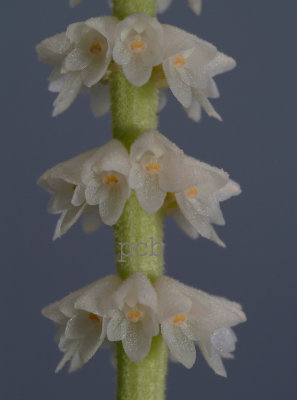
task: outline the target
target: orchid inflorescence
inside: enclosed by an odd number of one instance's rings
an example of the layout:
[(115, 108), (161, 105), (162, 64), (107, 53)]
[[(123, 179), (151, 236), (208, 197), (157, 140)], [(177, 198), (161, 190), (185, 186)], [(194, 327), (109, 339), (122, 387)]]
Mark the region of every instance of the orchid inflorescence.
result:
[[(121, 219), (132, 196), (137, 200), (141, 212), (147, 216), (172, 216), (179, 227), (194, 240), (200, 236), (226, 247), (213, 228), (213, 224), (224, 225), (225, 221), (219, 203), (241, 193), (240, 186), (223, 170), (209, 165), (185, 154), (180, 148), (159, 132), (153, 122), (149, 127), (130, 134), (128, 130), (100, 147), (89, 150), (49, 169), (39, 178), (38, 184), (52, 194), (48, 209), (49, 213), (60, 214), (53, 239), (61, 237), (81, 218), (84, 232), (91, 233), (103, 224), (116, 227), (121, 225)], [(91, 359), (101, 346), (114, 347), (116, 342), (120, 342), (127, 357), (134, 363), (141, 363), (149, 354), (154, 337), (161, 336), (167, 346), (171, 359), (191, 368), (196, 360), (196, 344), (211, 368), (219, 375), (227, 376), (221, 358), (232, 358), (237, 338), (231, 327), (245, 321), (246, 317), (239, 304), (185, 285), (156, 271), (152, 274), (144, 271), (143, 266), (134, 265), (132, 271), (104, 277), (44, 308), (43, 315), (54, 321), (58, 328), (56, 340), (64, 355), (57, 367), (57, 372), (70, 360), (70, 371), (75, 371)], [(215, 46), (177, 27), (159, 23), (157, 19), (138, 11), (121, 19), (114, 16), (97, 17), (69, 25), (66, 31), (43, 40), (37, 47), (39, 59), (54, 67), (49, 79), (49, 91), (59, 93), (54, 103), (53, 116), (57, 116), (70, 107), (80, 92), (90, 93), (92, 111), (95, 116), (102, 116), (111, 108), (113, 99), (109, 91), (115, 74), (121, 74), (130, 90), (153, 83), (160, 112), (166, 103), (165, 91), (168, 87), (192, 120), (200, 121), (202, 108), (209, 116), (222, 120), (208, 100), (220, 96), (213, 77), (235, 67), (235, 61), (217, 50)], [(197, 15), (201, 12), (201, 0), (188, 0), (188, 4)], [(164, 11), (172, 0), (157, 0), (156, 5), (158, 12)], [(127, 229), (138, 223), (127, 211), (129, 223)], [(84, 0), (69, 0), (73, 8)]]
[(245, 321), (246, 317), (239, 304), (220, 297), (214, 296), (188, 286), (166, 276), (159, 277), (153, 285), (145, 275), (137, 272), (124, 281), (115, 275), (110, 275), (91, 284), (44, 308), (43, 314), (55, 322), (59, 330), (56, 339), (60, 348), (65, 354), (55, 370), (59, 371), (70, 359), (70, 372), (78, 369), (92, 357), (102, 344), (110, 345), (114, 342), (122, 341), (123, 347), (128, 357), (134, 362), (139, 362), (146, 357), (150, 349), (152, 337), (158, 335), (160, 331), (169, 349), (171, 358), (189, 368), (193, 367), (196, 357), (195, 344), (197, 344), (209, 365), (218, 375), (227, 376), (221, 358), (233, 358), (231, 353), (235, 350), (236, 337), (231, 327)]
[(65, 33), (60, 33), (43, 41), (36, 47), (40, 60), (51, 65), (54, 69), (49, 78), (49, 91), (60, 93), (54, 103), (53, 115), (57, 116), (69, 108), (79, 93), (86, 90), (90, 91), (92, 110), (96, 116), (102, 116), (109, 110), (110, 100), (108, 87), (110, 72), (117, 68), (121, 68), (129, 82), (136, 86), (141, 86), (147, 83), (151, 77), (156, 80), (161, 90), (162, 102), (166, 99), (165, 88), (169, 87), (190, 118), (198, 122), (201, 116), (201, 106), (208, 115), (221, 120), (220, 116), (215, 110), (207, 98), (215, 98), (219, 96), (218, 89), (213, 79), (214, 76), (234, 68), (236, 64), (234, 60), (220, 52), (211, 44), (185, 31), (170, 25), (160, 24), (157, 19), (137, 12), (121, 21), (114, 17), (108, 16), (93, 18), (83, 22), (79, 22), (69, 25)]
[(49, 213), (63, 213), (58, 221), (54, 235), (54, 239), (62, 236), (82, 215), (83, 219), (83, 227), (86, 232), (91, 233), (103, 223), (111, 226), (117, 223), (123, 211), (126, 201), (130, 197), (131, 189), (135, 190), (140, 206), (149, 214), (153, 214), (162, 208), (165, 215), (172, 215), (182, 230), (192, 238), (196, 238), (200, 235), (211, 240), (224, 247), (224, 243), (220, 240), (211, 224), (223, 225), (225, 222), (218, 203), (240, 193), (240, 186), (230, 179), (227, 173), (221, 169), (216, 168), (185, 155), (183, 151), (161, 134), (155, 131), (146, 131), (133, 144), (129, 153), (119, 140), (113, 139), (103, 146), (86, 152), (56, 166), (45, 172), (38, 181), (40, 185), (53, 194), (49, 207)]

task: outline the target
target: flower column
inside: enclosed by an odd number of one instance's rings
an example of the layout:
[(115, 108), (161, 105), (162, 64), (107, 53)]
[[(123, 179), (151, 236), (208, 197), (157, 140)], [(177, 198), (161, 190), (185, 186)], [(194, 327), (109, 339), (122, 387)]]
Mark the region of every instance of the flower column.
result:
[[(123, 214), (114, 229), (118, 273), (123, 280), (135, 272), (139, 271), (146, 274), (153, 283), (163, 272), (163, 254), (153, 257), (149, 251), (145, 256), (140, 256), (133, 250), (123, 263), (121, 253), (123, 249), (123, 243), (128, 243), (129, 248), (136, 249), (137, 244), (146, 241), (150, 238), (155, 242), (163, 243), (163, 217), (161, 211), (149, 216), (140, 206), (134, 192), (133, 192), (125, 207)], [(114, 71), (110, 78), (113, 137), (122, 141), (128, 150), (136, 138), (144, 131), (157, 128), (158, 89), (152, 79), (143, 86), (137, 87), (128, 82), (122, 71)], [(117, 346), (117, 356), (118, 388), (117, 399), (122, 400), (160, 400), (165, 398), (165, 382), (167, 367), (167, 350), (162, 338), (158, 336), (153, 338), (150, 352), (144, 360), (137, 364), (130, 361), (124, 351), (121, 342)], [(141, 12), (155, 17), (156, 0), (114, 0), (113, 12), (116, 17), (122, 19), (136, 12)]]

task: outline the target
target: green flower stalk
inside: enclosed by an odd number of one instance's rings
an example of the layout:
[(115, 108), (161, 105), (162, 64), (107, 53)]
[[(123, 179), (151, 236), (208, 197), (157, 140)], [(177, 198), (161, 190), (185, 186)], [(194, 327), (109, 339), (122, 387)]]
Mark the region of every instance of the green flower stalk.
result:
[[(126, 204), (123, 214), (114, 228), (118, 275), (124, 279), (138, 271), (147, 275), (153, 283), (164, 271), (163, 246), (156, 247), (156, 255), (152, 255), (151, 251), (147, 251), (145, 257), (136, 252), (136, 246), (140, 243), (148, 244), (149, 240), (163, 244), (163, 216), (161, 210), (153, 215), (149, 215), (140, 207), (134, 191)], [(137, 87), (128, 82), (122, 71), (113, 71), (110, 81), (111, 93), (111, 105), (113, 137), (120, 140), (128, 149), (138, 136), (146, 130), (156, 130), (158, 123), (157, 115), (158, 101), (158, 89), (155, 82), (151, 80), (143, 86)], [(137, 364), (130, 361), (124, 351), (121, 342), (117, 346), (117, 363), (118, 383), (117, 400), (161, 400), (165, 398), (165, 384), (167, 369), (167, 349), (162, 336), (153, 338), (150, 352), (144, 360)], [(121, 19), (135, 12), (140, 12), (155, 16), (156, 0), (114, 0), (113, 14)], [(123, 249), (128, 256), (123, 262), (122, 255)]]

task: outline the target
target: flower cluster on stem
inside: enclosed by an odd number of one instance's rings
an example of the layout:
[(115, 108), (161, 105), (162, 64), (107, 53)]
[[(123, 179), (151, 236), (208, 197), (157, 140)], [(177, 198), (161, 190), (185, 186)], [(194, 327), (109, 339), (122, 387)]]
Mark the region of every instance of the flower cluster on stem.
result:
[(65, 353), (56, 370), (57, 372), (71, 359), (70, 371), (75, 371), (88, 361), (104, 343), (108, 345), (121, 341), (125, 352), (131, 361), (138, 363), (144, 359), (149, 352), (153, 336), (161, 334), (167, 345), (172, 359), (181, 362), (186, 368), (191, 368), (195, 362), (196, 354), (195, 345), (197, 344), (209, 365), (219, 375), (226, 376), (226, 372), (222, 362), (222, 358), (232, 358), (232, 353), (235, 349), (236, 337), (231, 327), (245, 321), (246, 317), (239, 304), (195, 289), (166, 276), (159, 277), (153, 286), (145, 275), (138, 272), (123, 281), (117, 275), (110, 275), (91, 284), (44, 308), (43, 314), (55, 322), (58, 327), (58, 333), (56, 337), (60, 350)]
[(135, 13), (120, 21), (115, 17), (108, 16), (93, 18), (86, 21), (71, 24), (66, 31), (44, 40), (36, 47), (40, 60), (53, 66), (54, 70), (50, 76), (49, 91), (60, 93), (54, 103), (53, 116), (61, 114), (71, 105), (79, 93), (86, 89), (90, 91), (92, 110), (96, 116), (100, 116), (108, 111), (110, 102), (107, 86), (109, 82), (110, 74), (113, 70), (121, 69), (129, 82), (137, 87), (144, 86), (152, 76), (162, 90), (168, 86), (176, 98), (181, 104), (190, 118), (197, 121), (201, 118), (201, 106), (208, 115), (221, 120), (220, 115), (215, 111), (208, 99), (220, 96), (213, 77), (234, 68), (236, 64), (234, 60), (220, 52), (211, 44), (183, 30), (167, 24), (160, 24), (157, 19), (142, 13)]
[(185, 155), (177, 146), (157, 131), (146, 131), (133, 144), (129, 153), (119, 140), (114, 139), (103, 146), (86, 152), (70, 160), (57, 165), (44, 173), (40, 178), (38, 183), (53, 194), (49, 207), (50, 213), (62, 213), (55, 230), (54, 238), (61, 237), (82, 215), (84, 231), (92, 232), (103, 223), (111, 226), (117, 223), (123, 211), (125, 204), (131, 193), (134, 189), (140, 205), (145, 212), (151, 215), (162, 209), (165, 215), (172, 215), (180, 228), (192, 238), (196, 238), (200, 235), (224, 246), (214, 230), (211, 224), (223, 225), (225, 222), (218, 203), (240, 193), (240, 188), (238, 184), (231, 180), (226, 172)]

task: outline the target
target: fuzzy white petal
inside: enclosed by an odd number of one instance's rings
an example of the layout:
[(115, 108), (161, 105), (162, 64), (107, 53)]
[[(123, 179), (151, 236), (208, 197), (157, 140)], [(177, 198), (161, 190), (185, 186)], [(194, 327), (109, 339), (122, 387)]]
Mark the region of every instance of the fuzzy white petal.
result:
[(57, 98), (55, 100), (53, 104), (54, 106), (53, 115), (54, 117), (62, 113), (68, 109), (74, 101), (81, 90), (82, 84), (80, 74), (75, 73), (68, 74), (63, 87)]
[(125, 280), (114, 294), (112, 298), (112, 302), (115, 309), (119, 308), (120, 310), (123, 306), (125, 301), (127, 301), (130, 307), (134, 307), (138, 303), (142, 305), (146, 306), (156, 311), (157, 309), (157, 297), (156, 293), (149, 280), (146, 276), (142, 274), (137, 272), (132, 275), (127, 279)]
[(185, 217), (180, 211), (177, 211), (173, 216), (176, 223), (183, 232), (191, 238), (193, 239), (197, 239), (199, 237), (199, 233), (198, 232), (194, 227)]
[(188, 0), (189, 7), (198, 15), (200, 15), (202, 10), (202, 0)]
[(123, 340), (126, 336), (128, 327), (128, 322), (124, 316), (121, 312), (114, 312), (111, 318), (108, 323), (107, 328), (107, 336), (110, 341), (119, 341)]
[(56, 66), (60, 64), (63, 58), (67, 53), (70, 50), (71, 46), (70, 42), (66, 36), (65, 32), (54, 35), (55, 36), (45, 39), (36, 46), (36, 50), (38, 54), (39, 60), (53, 66)]
[(110, 298), (115, 290), (119, 287), (121, 281), (119, 277), (115, 275), (110, 275), (93, 283), (92, 287), (87, 291), (79, 297), (75, 303), (75, 309), (82, 310), (102, 316), (108, 312)]
[(88, 206), (82, 216), (82, 227), (84, 232), (90, 234), (94, 232), (96, 230), (102, 225), (102, 221), (99, 214), (98, 206)]
[(125, 205), (126, 201), (130, 195), (130, 190), (127, 183), (123, 178), (123, 182), (115, 187), (109, 189), (109, 193), (108, 198), (103, 200), (99, 199), (99, 208), (100, 216), (103, 222), (108, 225), (112, 226), (117, 222), (121, 215)]
[(109, 86), (104, 84), (99, 83), (95, 85), (91, 88), (90, 96), (91, 94), (90, 102), (92, 111), (94, 115), (94, 116), (98, 117), (102, 116), (108, 112), (110, 108), (110, 93)]
[(144, 331), (142, 324), (138, 322), (138, 323), (129, 322), (127, 328), (127, 333), (125, 337), (122, 341), (124, 349), (126, 353), (130, 360), (136, 363), (139, 362), (146, 357), (150, 349), (151, 343), (151, 336), (147, 336)]
[(176, 290), (176, 281), (165, 276), (161, 276), (161, 277), (157, 279), (154, 286), (158, 296), (158, 303), (159, 305), (158, 310), (158, 314), (159, 322), (161, 323), (177, 314), (184, 313), (188, 312), (191, 308), (192, 304), (191, 298)]
[(131, 188), (135, 190), (138, 200), (142, 208), (149, 214), (153, 214), (158, 211), (161, 207), (163, 203), (166, 196), (166, 192), (160, 188), (159, 183), (159, 177), (156, 175), (151, 175), (143, 171), (142, 166), (138, 164), (134, 164), (131, 168), (129, 179), (129, 184)]
[(77, 221), (80, 217), (84, 211), (86, 209), (87, 205), (85, 202), (82, 206), (77, 207), (71, 206), (64, 212), (62, 214), (57, 223), (54, 234), (53, 239), (54, 240), (55, 240), (65, 234)]
[(179, 326), (175, 326), (168, 322), (161, 323), (161, 329), (162, 335), (169, 348), (170, 351), (175, 359), (183, 364), (187, 368), (191, 368), (195, 362), (196, 358), (196, 352), (194, 342), (188, 339), (188, 338), (183, 332)]
[(171, 2), (171, 0), (157, 0), (157, 11), (158, 13), (162, 13), (170, 6)]

